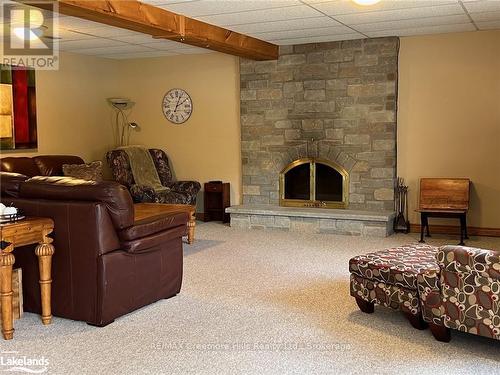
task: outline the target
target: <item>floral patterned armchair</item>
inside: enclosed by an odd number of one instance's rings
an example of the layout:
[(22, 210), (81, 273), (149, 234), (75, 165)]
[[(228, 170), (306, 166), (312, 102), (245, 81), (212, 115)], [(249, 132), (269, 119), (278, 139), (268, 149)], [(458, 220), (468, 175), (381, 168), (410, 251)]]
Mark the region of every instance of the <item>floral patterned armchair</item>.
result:
[(446, 342), (450, 340), (450, 328), (478, 335), (500, 340), (500, 252), (460, 246), (442, 246), (435, 257), (441, 271), (430, 271), (418, 275), (418, 288), (422, 306), (423, 319), (429, 323), (431, 331), (437, 340)]
[(173, 181), (172, 173), (169, 164), (167, 155), (164, 151), (157, 149), (148, 149), (151, 155), (159, 176), (162, 185), (168, 188), (165, 192), (156, 193), (151, 187), (145, 186), (140, 186), (135, 183), (130, 165), (128, 156), (124, 150), (117, 149), (109, 152), (106, 155), (107, 162), (111, 169), (115, 180), (128, 188), (135, 203), (136, 202), (167, 203), (172, 204), (184, 204), (195, 205), (197, 194), (201, 188), (200, 182), (194, 181)]

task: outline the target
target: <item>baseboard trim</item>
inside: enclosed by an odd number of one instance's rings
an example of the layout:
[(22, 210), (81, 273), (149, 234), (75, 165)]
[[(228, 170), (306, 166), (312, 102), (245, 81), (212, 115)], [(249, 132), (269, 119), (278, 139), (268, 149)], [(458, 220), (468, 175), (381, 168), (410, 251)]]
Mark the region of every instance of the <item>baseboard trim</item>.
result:
[[(471, 227), (467, 227), (468, 233), (469, 235), (480, 236), (500, 237), (500, 228), (491, 228)], [(459, 226), (447, 225), (430, 225), (430, 233), (442, 234), (459, 235)], [(421, 228), (421, 224), (410, 224), (410, 231), (413, 233), (420, 233)]]
[(205, 213), (203, 212), (196, 212), (195, 214), (196, 220), (204, 221), (205, 215)]

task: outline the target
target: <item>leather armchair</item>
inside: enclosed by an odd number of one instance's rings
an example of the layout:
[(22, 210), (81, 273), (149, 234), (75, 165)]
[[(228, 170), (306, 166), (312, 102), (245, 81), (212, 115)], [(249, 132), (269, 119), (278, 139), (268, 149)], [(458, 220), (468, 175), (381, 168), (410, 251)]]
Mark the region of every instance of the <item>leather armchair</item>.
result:
[(149, 151), (152, 157), (162, 185), (169, 188), (166, 192), (156, 193), (152, 188), (145, 186), (140, 186), (135, 183), (132, 173), (128, 156), (125, 151), (119, 149), (108, 152), (106, 155), (107, 162), (111, 169), (115, 180), (128, 188), (135, 202), (147, 202), (177, 204), (183, 204), (196, 205), (196, 197), (201, 187), (200, 183), (196, 181), (174, 181), (172, 175), (167, 155), (164, 151), (157, 149), (150, 149)]
[(418, 275), (418, 287), (421, 300), (423, 319), (429, 323), (432, 332), (437, 340), (446, 342), (450, 340), (450, 328), (478, 335), (500, 340), (500, 252), (475, 248), (459, 246), (442, 246), (435, 257), (441, 271), (432, 271)]
[[(28, 177), (21, 174), (0, 172), (1, 200), (5, 205), (11, 203), (25, 211), (28, 215), (50, 217), (55, 221), (54, 238), (55, 252), (52, 265), (52, 311), (55, 316), (84, 321), (92, 325), (103, 326), (109, 324), (116, 318), (158, 300), (171, 297), (179, 293), (181, 287), (183, 262), (182, 237), (187, 231), (188, 213), (158, 216), (140, 221), (135, 221), (133, 203), (129, 193), (125, 187), (115, 182), (97, 182), (80, 180), (64, 177)], [(15, 266), (23, 268), (24, 307), (26, 311), (40, 313), (41, 308), (38, 279), (38, 262), (33, 252), (18, 247), (14, 252), (16, 259)]]

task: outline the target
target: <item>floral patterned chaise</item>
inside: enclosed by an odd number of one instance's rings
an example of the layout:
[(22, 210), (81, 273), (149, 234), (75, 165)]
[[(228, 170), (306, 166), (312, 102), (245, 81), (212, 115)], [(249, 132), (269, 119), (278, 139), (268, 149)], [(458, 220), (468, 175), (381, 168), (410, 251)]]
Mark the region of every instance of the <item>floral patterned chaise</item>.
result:
[(351, 273), (350, 292), (363, 312), (372, 314), (375, 304), (402, 311), (408, 318), (415, 328), (424, 329), (428, 324), (436, 340), (447, 342), (450, 340), (450, 328), (478, 335), (500, 340), (500, 252), (460, 246), (444, 246), (440, 248), (428, 245), (414, 244), (370, 253), (354, 257), (349, 262), (349, 269)]
[(160, 179), (162, 185), (168, 188), (167, 190), (157, 193), (150, 187), (137, 185), (134, 180), (128, 157), (125, 151), (117, 149), (106, 153), (107, 162), (112, 171), (115, 180), (128, 188), (133, 198), (134, 202), (143, 202), (196, 205), (196, 195), (202, 187), (198, 181), (178, 181), (174, 182), (167, 155), (164, 151), (157, 149), (148, 149), (151, 155)]
[(475, 248), (459, 246), (444, 246), (439, 249), (436, 257), (440, 272), (428, 271), (418, 275), (418, 286), (422, 309), (423, 319), (428, 322), (433, 335), (437, 340), (446, 342), (450, 340), (450, 328), (478, 335), (500, 340), (500, 252)]

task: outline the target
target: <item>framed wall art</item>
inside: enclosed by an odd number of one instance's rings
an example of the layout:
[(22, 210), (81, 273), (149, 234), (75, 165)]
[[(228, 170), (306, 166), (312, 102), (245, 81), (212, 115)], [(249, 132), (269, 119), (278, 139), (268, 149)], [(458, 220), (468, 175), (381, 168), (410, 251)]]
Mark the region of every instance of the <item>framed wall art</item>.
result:
[(37, 131), (36, 98), (35, 70), (31, 68), (27, 68), (0, 64), (0, 151), (15, 150), (37, 149)]

